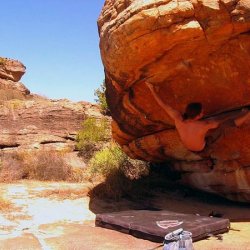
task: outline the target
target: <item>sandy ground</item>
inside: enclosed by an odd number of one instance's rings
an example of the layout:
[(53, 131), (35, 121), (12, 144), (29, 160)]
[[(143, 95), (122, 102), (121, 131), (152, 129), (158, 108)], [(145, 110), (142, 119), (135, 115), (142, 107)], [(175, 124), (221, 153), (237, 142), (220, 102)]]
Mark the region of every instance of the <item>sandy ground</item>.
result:
[(198, 213), (202, 215), (206, 215), (213, 210), (222, 213), (233, 221), (229, 232), (218, 237), (213, 237), (194, 243), (195, 250), (250, 250), (250, 214), (249, 205), (239, 204), (227, 201), (207, 195), (191, 195), (181, 190), (171, 191), (146, 200), (134, 201), (122, 200), (118, 202), (105, 201), (97, 199), (91, 199), (85, 195), (71, 199), (59, 200), (54, 197), (41, 197), (41, 193), (45, 190), (79, 190), (88, 189), (88, 185), (84, 184), (54, 183), (28, 182), (21, 182), (14, 184), (1, 184), (1, 193), (7, 200), (11, 200), (15, 204), (16, 208), (11, 211), (0, 214), (0, 249), (16, 250), (19, 249), (51, 249), (66, 250), (70, 249), (89, 250), (95, 249), (110, 250), (136, 250), (141, 249), (145, 250), (162, 249), (160, 244), (136, 238), (116, 231), (95, 227), (94, 223), (95, 213), (135, 209), (145, 209), (154, 207), (162, 209), (167, 209), (179, 212), (194, 213)]

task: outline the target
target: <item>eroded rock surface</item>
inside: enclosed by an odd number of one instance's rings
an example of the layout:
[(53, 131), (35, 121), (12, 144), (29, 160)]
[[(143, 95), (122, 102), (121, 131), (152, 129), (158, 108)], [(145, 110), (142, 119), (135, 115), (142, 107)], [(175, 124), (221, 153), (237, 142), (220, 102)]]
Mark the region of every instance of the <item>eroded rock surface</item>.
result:
[(0, 57), (0, 78), (3, 79), (12, 80), (10, 81), (18, 82), (21, 78), (25, 72), (26, 68), (22, 63), (16, 60), (9, 59)]
[[(13, 80), (21, 78), (8, 79), (0, 74), (0, 154), (9, 152), (37, 150), (52, 150), (68, 152), (70, 161), (73, 157), (75, 162), (79, 160), (71, 154), (75, 151), (75, 141), (77, 132), (80, 130), (82, 121), (88, 116), (101, 117), (98, 106), (87, 102), (79, 102), (75, 103), (65, 99), (57, 100), (52, 100), (33, 94), (21, 83)], [(20, 62), (17, 66), (8, 68), (8, 74), (11, 76), (15, 75), (18, 67), (25, 68)], [(17, 61), (12, 61), (8, 58), (7, 65), (16, 65)], [(0, 67), (6, 68), (0, 64)]]
[(100, 46), (102, 58), (105, 67), (107, 90), (107, 97), (113, 119), (113, 135), (116, 140), (131, 157), (157, 162), (171, 161), (173, 170), (181, 172), (180, 181), (197, 188), (210, 192), (214, 192), (233, 200), (250, 201), (250, 124), (244, 124), (240, 129), (233, 126), (225, 127), (220, 137), (205, 149), (208, 153), (206, 157), (201, 153), (194, 153), (185, 148), (180, 139), (172, 120), (154, 99), (144, 82), (150, 81), (155, 87), (159, 97), (173, 108), (183, 113), (188, 103), (195, 102), (202, 103), (206, 117), (229, 115), (231, 111), (240, 112), (241, 108), (250, 105), (250, 0), (137, 0), (106, 0), (104, 7), (98, 21), (100, 37)]

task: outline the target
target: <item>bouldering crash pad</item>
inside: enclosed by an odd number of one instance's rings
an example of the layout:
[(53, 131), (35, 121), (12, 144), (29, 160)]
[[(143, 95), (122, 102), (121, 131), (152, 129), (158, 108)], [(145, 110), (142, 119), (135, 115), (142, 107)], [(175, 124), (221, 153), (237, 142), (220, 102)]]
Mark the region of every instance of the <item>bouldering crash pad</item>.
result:
[(129, 211), (125, 211), (109, 213), (97, 214), (96, 219), (96, 226), (102, 227), (115, 230), (132, 235), (136, 237), (145, 239), (157, 242), (162, 242), (165, 235), (177, 229), (182, 228), (186, 231), (190, 231), (192, 233), (192, 237), (193, 241), (201, 240), (207, 237), (212, 234), (214, 235), (226, 232), (229, 230), (230, 224), (229, 219), (209, 217), (202, 216), (190, 214), (175, 213), (175, 212), (163, 210), (161, 211), (135, 210), (131, 210)]

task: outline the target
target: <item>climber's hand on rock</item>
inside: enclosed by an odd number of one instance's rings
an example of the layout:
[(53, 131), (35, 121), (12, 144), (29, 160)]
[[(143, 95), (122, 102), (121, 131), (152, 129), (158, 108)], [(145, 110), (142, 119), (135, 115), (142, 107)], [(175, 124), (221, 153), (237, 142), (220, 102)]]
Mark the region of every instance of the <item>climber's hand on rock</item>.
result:
[(152, 83), (145, 81), (147, 82), (145, 82), (147, 86), (151, 89), (153, 89), (153, 87)]

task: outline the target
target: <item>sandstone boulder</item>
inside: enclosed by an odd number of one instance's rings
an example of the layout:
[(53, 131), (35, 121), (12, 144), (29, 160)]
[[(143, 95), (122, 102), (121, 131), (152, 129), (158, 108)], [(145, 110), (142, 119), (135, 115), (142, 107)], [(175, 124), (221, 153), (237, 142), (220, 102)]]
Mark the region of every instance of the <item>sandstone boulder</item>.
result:
[(226, 127), (220, 137), (206, 148), (207, 156), (203, 154), (189, 151), (183, 144), (179, 137), (172, 120), (154, 99), (145, 82), (149, 81), (154, 85), (158, 95), (163, 101), (182, 114), (189, 103), (198, 102), (203, 104), (205, 117), (219, 117), (232, 112), (239, 112), (244, 107), (250, 106), (250, 0), (244, 0), (134, 0), (106, 0), (104, 7), (98, 21), (100, 40), (100, 48), (105, 70), (107, 89), (106, 95), (113, 119), (113, 135), (115, 139), (131, 157), (156, 162), (171, 162), (171, 169), (180, 172), (180, 182), (205, 191), (217, 193), (233, 200), (250, 201), (250, 125), (246, 124), (240, 128), (232, 127)]
[(26, 68), (22, 63), (16, 60), (9, 59), (0, 57), (0, 78), (15, 81), (13, 82), (18, 82), (21, 78), (25, 72)]

